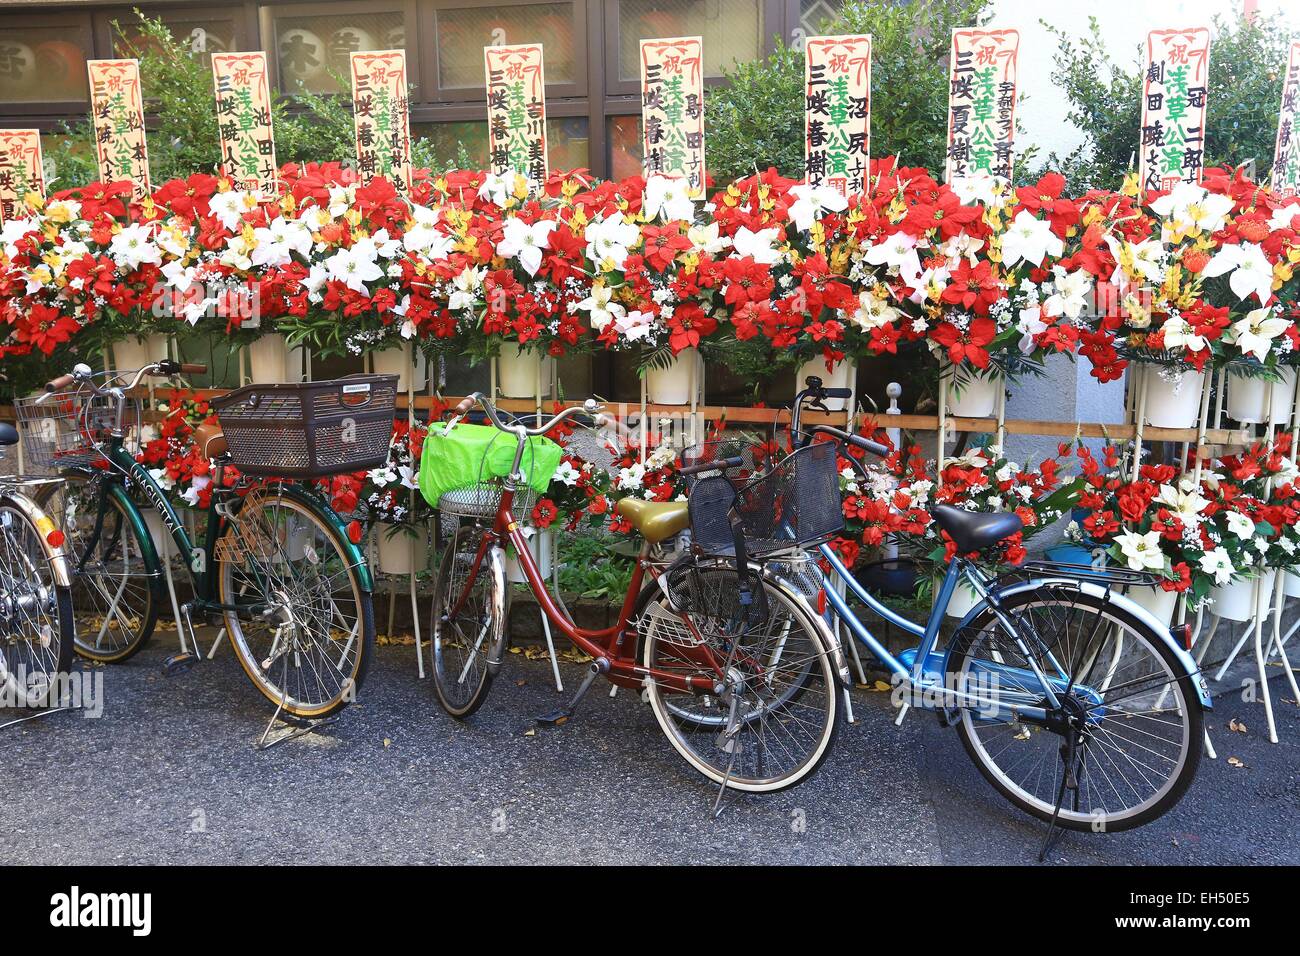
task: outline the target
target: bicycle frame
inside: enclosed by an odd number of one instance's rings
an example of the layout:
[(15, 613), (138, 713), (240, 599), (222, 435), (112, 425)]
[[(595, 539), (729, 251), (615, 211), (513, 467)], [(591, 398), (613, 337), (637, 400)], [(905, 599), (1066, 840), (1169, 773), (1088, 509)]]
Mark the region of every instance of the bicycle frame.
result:
[(492, 529), (484, 531), (463, 590), (448, 614), (453, 618), (467, 601), (484, 560), (492, 547), (513, 546), (528, 585), (551, 624), (594, 660), (598, 670), (617, 686), (639, 688), (647, 678), (666, 689), (683, 693), (721, 693), (722, 669), (703, 642), (691, 652), (700, 655), (700, 666), (715, 671), (718, 679), (696, 676), (688, 678), (640, 665), (636, 657), (639, 634), (631, 624), (632, 615), (647, 574), (658, 576), (649, 559), (649, 545), (644, 545), (639, 553), (617, 622), (612, 628), (587, 629), (576, 626), (553, 599), (528, 546), (528, 542), (511, 510), (516, 483), (509, 479), (505, 483)]

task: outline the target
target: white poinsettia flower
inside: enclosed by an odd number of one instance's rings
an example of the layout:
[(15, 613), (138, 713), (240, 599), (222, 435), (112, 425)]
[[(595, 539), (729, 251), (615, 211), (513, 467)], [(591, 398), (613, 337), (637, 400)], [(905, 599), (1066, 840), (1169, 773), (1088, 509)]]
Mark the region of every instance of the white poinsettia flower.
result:
[(1165, 506), (1172, 516), (1180, 520), (1185, 527), (1196, 528), (1201, 522), (1203, 513), (1210, 502), (1202, 496), (1194, 486), (1180, 488), (1167, 484), (1161, 485), (1154, 502)]
[(314, 263), (309, 268), (308, 275), (301, 280), (302, 286), (307, 289), (310, 296), (318, 296), (329, 277), (329, 271), (322, 265)]
[(576, 484), (581, 476), (581, 472), (577, 469), (568, 461), (561, 461), (554, 474), (552, 480), (560, 482), (570, 487)]
[(486, 176), (478, 191), (478, 198), (492, 203), (498, 206), (504, 206), (514, 190), (516, 175), (513, 171), (507, 171), (503, 174), (492, 173)]
[(687, 237), (692, 245), (692, 251), (712, 256), (720, 252), (729, 246), (730, 241), (726, 236), (721, 236), (718, 222), (712, 222), (706, 225), (691, 226), (687, 232)]
[(986, 172), (981, 172), (957, 177), (950, 186), (962, 205), (995, 205), (998, 201), (1001, 188), (1001, 179)]
[(615, 479), (620, 490), (633, 491), (641, 488), (645, 473), (645, 466), (639, 463), (635, 463), (629, 467), (621, 469)]
[(779, 231), (777, 226), (753, 231), (743, 226), (737, 230), (732, 242), (734, 253), (737, 258), (752, 257), (757, 264), (775, 264), (780, 258), (780, 253), (774, 247)]
[(577, 304), (577, 308), (588, 312), (590, 324), (598, 333), (603, 332), (610, 322), (620, 320), (625, 314), (625, 309), (621, 304), (612, 301), (613, 289), (598, 281), (593, 283), (590, 295)]
[(1112, 284), (1122, 288), (1135, 281), (1144, 281), (1157, 284), (1163, 281), (1166, 268), (1167, 249), (1160, 240), (1150, 239), (1137, 243), (1119, 239), (1108, 234), (1104, 237), (1117, 264), (1111, 279)]
[(1252, 355), (1262, 362), (1267, 358), (1275, 339), (1284, 333), (1290, 323), (1286, 320), (1276, 315), (1271, 308), (1266, 307), (1251, 311), (1246, 317), (1234, 323), (1226, 337), (1231, 342), (1235, 343), (1243, 355)]
[(206, 489), (211, 483), (211, 478), (204, 476), (193, 477), (190, 487), (185, 490), (181, 496), (184, 501), (192, 507), (197, 507), (199, 503), (199, 497), (202, 491)]
[(413, 224), (403, 233), (402, 244), (408, 252), (419, 254), (432, 261), (438, 261), (447, 259), (455, 247), (455, 240), (446, 234), (439, 228), (436, 215), (426, 208), (425, 213), (429, 213), (432, 218), (417, 214)]
[(402, 248), (401, 240), (393, 238), (386, 228), (381, 228), (372, 235), (360, 241), (368, 242), (375, 248), (379, 257), (391, 260), (401, 254)]
[(1206, 278), (1213, 278), (1229, 273), (1229, 286), (1238, 298), (1244, 300), (1254, 292), (1261, 304), (1266, 304), (1272, 296), (1273, 270), (1262, 248), (1256, 243), (1244, 242), (1239, 244), (1225, 244), (1209, 261), (1202, 273)]
[(797, 199), (789, 208), (789, 214), (797, 229), (807, 231), (815, 221), (819, 220), (824, 214), (841, 212), (847, 208), (848, 200), (839, 190), (828, 186), (815, 186), (803, 183), (791, 187), (790, 191)]
[(922, 272), (916, 238), (900, 232), (890, 236), (883, 242), (877, 243), (868, 248), (863, 256), (864, 261), (876, 266), (882, 266), (894, 271), (907, 282), (909, 286), (916, 287)]
[(887, 325), (900, 316), (901, 312), (896, 308), (890, 305), (887, 299), (881, 298), (869, 291), (864, 291), (859, 294), (859, 306), (851, 315), (852, 321), (862, 329), (869, 330)]
[(230, 190), (225, 192), (217, 192), (209, 201), (209, 208), (213, 216), (229, 231), (237, 230), (245, 213), (257, 210), (259, 198), (255, 192), (240, 190)]
[(175, 481), (165, 468), (149, 469), (149, 474), (158, 485), (165, 491), (171, 491), (175, 486)]
[(1293, 200), (1273, 211), (1268, 224), (1271, 230), (1277, 231), (1290, 228), (1295, 217), (1300, 216), (1300, 199)]
[(1197, 334), (1191, 325), (1185, 320), (1180, 317), (1169, 317), (1162, 325), (1165, 346), (1170, 349), (1185, 348), (1193, 352), (1199, 352), (1208, 347), (1208, 341), (1204, 336)]
[(659, 218), (664, 221), (679, 220), (691, 221), (694, 216), (694, 201), (691, 199), (686, 181), (679, 178), (672, 178), (660, 175), (653, 175), (646, 182), (642, 198), (642, 211), (647, 220)]
[(1036, 336), (1047, 330), (1048, 324), (1044, 321), (1043, 310), (1041, 306), (1035, 305), (1020, 310), (1016, 328), (1021, 334), (1021, 338), (1018, 344), (1022, 353), (1027, 355), (1033, 352), (1037, 346), (1034, 340)]
[(1161, 570), (1165, 567), (1166, 558), (1160, 546), (1160, 536), (1158, 532), (1152, 531), (1142, 534), (1130, 531), (1126, 531), (1116, 536), (1115, 542), (1120, 548), (1129, 568), (1134, 571)]
[(1052, 230), (1050, 222), (1038, 219), (1027, 210), (1021, 210), (1000, 239), (1004, 265), (1010, 268), (1023, 261), (1031, 265), (1039, 265), (1048, 254), (1059, 258), (1064, 252), (1064, 243)]
[(328, 211), (332, 217), (337, 218), (346, 214), (353, 207), (355, 196), (355, 186), (351, 185), (344, 186), (340, 185), (329, 186)]
[(109, 247), (109, 254), (117, 266), (127, 271), (132, 271), (147, 263), (160, 265), (162, 261), (162, 251), (154, 240), (154, 230), (151, 226), (139, 223), (133, 223), (124, 227), (112, 237)]
[(1050, 315), (1063, 315), (1076, 320), (1088, 306), (1093, 287), (1092, 277), (1085, 271), (1081, 269), (1071, 272), (1060, 266), (1054, 266), (1053, 291), (1044, 304)]
[(975, 264), (977, 254), (985, 245), (985, 241), (963, 230), (939, 245), (938, 249), (941, 255), (948, 261), (955, 263), (964, 258), (969, 260), (971, 264)]
[(458, 311), (475, 307), (478, 300), (478, 294), (486, 274), (486, 270), (482, 268), (466, 267), (452, 279), (453, 290), (448, 301), (449, 310)]
[(42, 219), (38, 217), (6, 220), (0, 227), (0, 243), (3, 247), (8, 258), (13, 259), (18, 253), (16, 244), (22, 238), (31, 233), (40, 231)]
[(251, 269), (253, 265), (251, 254), (255, 251), (257, 244), (253, 230), (247, 227), (227, 239), (226, 246), (220, 257), (220, 262), (233, 268), (246, 271)]
[(1213, 549), (1203, 554), (1198, 561), (1201, 570), (1208, 575), (1212, 576), (1216, 584), (1221, 586), (1229, 583), (1236, 572), (1228, 552), (1220, 546)]
[(1172, 231), (1185, 232), (1190, 231), (1213, 232), (1222, 228), (1235, 203), (1231, 197), (1213, 193), (1194, 183), (1180, 182), (1169, 193), (1150, 203), (1152, 211), (1165, 220)]
[(353, 247), (339, 250), (323, 262), (328, 279), (341, 282), (350, 288), (363, 294), (369, 294), (365, 283), (379, 279), (384, 275), (384, 271), (375, 260), (373, 246), (367, 247), (358, 242)]
[(634, 310), (615, 318), (615, 326), (621, 336), (629, 341), (637, 341), (648, 337), (654, 325), (655, 317), (653, 313)]
[(587, 246), (585, 253), (588, 259), (602, 267), (608, 266), (614, 270), (621, 270), (632, 248), (640, 238), (640, 230), (635, 224), (625, 221), (621, 214), (616, 214), (607, 218), (589, 223), (583, 231)]
[(1248, 516), (1236, 511), (1226, 511), (1225, 516), (1228, 530), (1238, 538), (1247, 539), (1254, 537), (1255, 531), (1255, 523)]
[(556, 226), (555, 221), (545, 220), (530, 224), (518, 218), (507, 219), (504, 225), (502, 239), (497, 248), (497, 253), (504, 258), (516, 258), (524, 270), (531, 276), (535, 276), (542, 262), (543, 250), (549, 247), (549, 236)]

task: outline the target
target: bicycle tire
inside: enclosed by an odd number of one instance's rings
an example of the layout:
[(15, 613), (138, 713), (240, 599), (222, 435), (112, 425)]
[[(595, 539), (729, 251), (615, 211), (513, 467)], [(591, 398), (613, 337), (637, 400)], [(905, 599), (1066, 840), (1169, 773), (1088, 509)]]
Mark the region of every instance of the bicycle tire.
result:
[[(435, 694), (442, 707), (451, 717), (465, 721), (482, 706), (491, 688), (496, 668), (490, 662), (493, 653), (503, 649), (506, 638), (508, 611), (508, 589), (503, 570), (496, 561), (485, 558), (487, 566), (479, 566), (474, 587), (481, 581), (487, 588), (481, 603), (470, 596), (457, 616), (459, 623), (447, 621), (444, 604), (459, 597), (461, 577), (454, 572), (464, 564), (465, 555), (475, 555), (486, 530), (469, 524), (458, 529), (444, 548), (435, 582), (430, 625), (430, 662)], [(469, 642), (471, 634), (477, 635), (467, 655), (463, 653), (460, 645)]]

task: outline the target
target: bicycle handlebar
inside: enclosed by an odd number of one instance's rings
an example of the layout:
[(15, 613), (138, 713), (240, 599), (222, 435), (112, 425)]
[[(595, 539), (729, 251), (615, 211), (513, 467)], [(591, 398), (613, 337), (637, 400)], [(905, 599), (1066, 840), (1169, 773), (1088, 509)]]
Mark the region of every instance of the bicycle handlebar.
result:
[(692, 475), (706, 471), (720, 471), (724, 472), (730, 469), (742, 466), (744, 462), (743, 456), (734, 456), (690, 465), (685, 465), (676, 469), (678, 473), (684, 475)]
[(474, 392), (461, 401), (456, 407), (453, 424), (469, 412), (476, 404), (481, 406), (492, 424), (499, 430), (515, 435), (533, 437), (545, 435), (563, 421), (578, 414), (594, 415), (601, 410), (600, 404), (594, 399), (588, 399), (580, 406), (573, 406), (566, 408), (538, 427), (529, 428), (519, 425), (508, 425), (501, 421), (495, 405), (480, 392)]
[(892, 452), (887, 446), (859, 435), (853, 434), (827, 425), (820, 425), (812, 427), (811, 432), (825, 434), (883, 458), (887, 458)]

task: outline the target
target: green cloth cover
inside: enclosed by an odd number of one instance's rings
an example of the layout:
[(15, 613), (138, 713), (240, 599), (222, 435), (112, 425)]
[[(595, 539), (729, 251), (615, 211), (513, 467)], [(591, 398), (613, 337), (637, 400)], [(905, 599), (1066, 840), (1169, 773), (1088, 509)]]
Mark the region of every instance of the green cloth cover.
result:
[[(445, 423), (436, 423), (431, 426), (422, 448), (418, 480), (422, 495), (429, 504), (436, 507), (441, 496), (448, 491), (469, 487), (491, 478), (503, 478), (509, 476), (517, 446), (517, 438), (494, 427), (457, 422), (448, 434)], [(528, 486), (540, 494), (546, 491), (563, 455), (562, 447), (546, 437), (528, 437), (521, 461), (521, 470)]]

